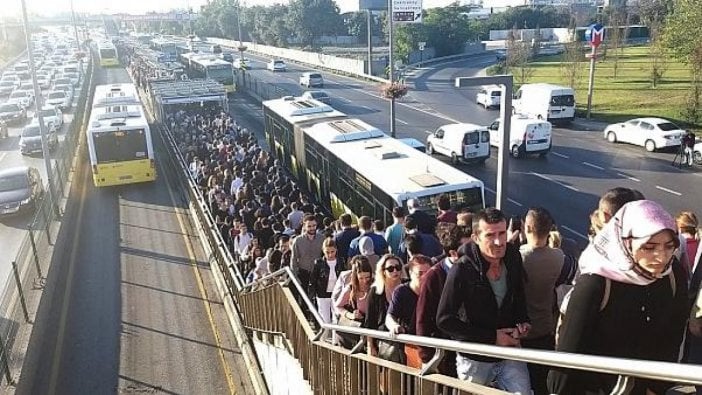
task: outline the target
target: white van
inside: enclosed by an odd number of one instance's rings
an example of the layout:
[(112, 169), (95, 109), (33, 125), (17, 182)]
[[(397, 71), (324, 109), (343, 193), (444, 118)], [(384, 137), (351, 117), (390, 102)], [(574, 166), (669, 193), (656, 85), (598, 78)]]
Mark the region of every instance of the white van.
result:
[(486, 110), (492, 107), (496, 108), (500, 108), (501, 104), (502, 92), (502, 88), (497, 85), (484, 85), (486, 86), (481, 86), (476, 96), (476, 103), (482, 105)]
[(486, 127), (467, 123), (457, 123), (444, 125), (438, 128), (435, 132), (430, 134), (427, 139), (426, 153), (430, 155), (437, 153), (445, 155), (451, 158), (452, 165), (461, 162), (485, 162), (490, 155), (490, 133)]
[(534, 84), (524, 84), (516, 93), (513, 100), (513, 112), (516, 114), (524, 114), (555, 123), (563, 122), (568, 123), (574, 120), (575, 114), (575, 106), (574, 89), (567, 87), (544, 83), (538, 83)]
[[(552, 144), (552, 126), (549, 122), (521, 114), (511, 116), (511, 123), (509, 147), (511, 155), (516, 158), (520, 158), (530, 154), (539, 154), (542, 158), (550, 151)], [(488, 128), (490, 135), (490, 145), (499, 148), (501, 144), (502, 136), (503, 132), (500, 123), (500, 119), (496, 119)]]

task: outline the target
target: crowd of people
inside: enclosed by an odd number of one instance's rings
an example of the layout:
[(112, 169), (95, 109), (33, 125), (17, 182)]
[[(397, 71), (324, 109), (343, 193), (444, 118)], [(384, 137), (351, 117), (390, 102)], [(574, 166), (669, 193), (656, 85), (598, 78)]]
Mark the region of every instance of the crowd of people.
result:
[[(262, 147), (254, 136), (221, 109), (208, 110), (198, 107), (172, 113), (167, 121), (189, 166), (189, 171), (201, 189), (222, 236), (247, 281), (255, 281), (287, 265), (294, 271), (324, 322), (386, 331), (508, 347), (519, 347), (659, 361), (702, 363), (702, 311), (699, 226), (695, 213), (685, 212), (673, 217), (657, 203), (646, 199), (640, 192), (618, 187), (605, 193), (590, 218), (590, 242), (584, 250), (558, 233), (554, 218), (545, 207), (530, 208), (523, 217), (509, 218), (499, 209), (487, 208), (478, 212), (454, 211), (447, 196), (438, 197), (436, 216), (418, 209), (415, 200), (393, 210), (393, 225), (364, 216), (353, 218), (349, 213), (333, 219), (313, 201)], [(537, 365), (476, 355), (445, 353), (436, 370), (443, 374), (521, 394), (591, 394), (609, 391), (616, 384), (617, 376)], [(338, 333), (325, 336), (327, 341), (350, 348), (364, 341), (366, 353), (417, 368), (428, 365), (436, 350)], [(672, 383), (636, 379), (632, 394), (663, 394)]]

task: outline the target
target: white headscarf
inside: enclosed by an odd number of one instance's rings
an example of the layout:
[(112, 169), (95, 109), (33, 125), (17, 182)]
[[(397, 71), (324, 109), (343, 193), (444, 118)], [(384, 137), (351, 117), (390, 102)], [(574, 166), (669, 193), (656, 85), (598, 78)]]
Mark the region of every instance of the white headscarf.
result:
[(648, 285), (669, 274), (672, 269), (672, 260), (661, 274), (656, 276), (640, 267), (633, 257), (627, 243), (627, 239), (648, 239), (663, 230), (669, 230), (675, 235), (674, 240), (678, 241), (675, 221), (669, 213), (656, 202), (648, 200), (641, 200), (626, 203), (595, 237), (582, 254), (579, 263), (581, 274), (597, 274), (615, 281), (638, 285)]

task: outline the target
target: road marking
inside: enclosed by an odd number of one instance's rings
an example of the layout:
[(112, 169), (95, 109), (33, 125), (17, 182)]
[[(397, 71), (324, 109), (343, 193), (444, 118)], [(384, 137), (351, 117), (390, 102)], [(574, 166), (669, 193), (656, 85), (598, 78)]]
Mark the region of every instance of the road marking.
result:
[(663, 187), (656, 185), (655, 187), (660, 190), (673, 194), (677, 196), (681, 196), (682, 194), (676, 191)]
[[(172, 191), (172, 187), (167, 176), (163, 176), (167, 186), (167, 190), (171, 200), (176, 218), (179, 224), (184, 241), (189, 260), (190, 265), (196, 278), (197, 285), (200, 293), (215, 341), (220, 359), (227, 381), (229, 389), (229, 393), (233, 395), (238, 393), (231, 371), (225, 357), (222, 345), (211, 309), (208, 294), (205, 288), (204, 283), (199, 271), (196, 258), (191, 240), (187, 235), (189, 234), (184, 224), (184, 220), (181, 218), (181, 214)], [(160, 166), (163, 168), (163, 162), (157, 157)]]
[[(65, 285), (60, 313), (56, 343), (52, 360), (52, 366), (49, 383), (48, 394), (52, 395), (56, 393), (56, 388), (60, 366), (63, 346), (66, 329), (66, 324), (68, 316), (69, 299), (72, 288), (75, 264), (79, 246), (80, 237), (75, 237), (71, 247), (68, 265), (68, 271)], [(76, 219), (76, 225), (81, 225), (84, 212), (87, 193), (87, 187), (90, 180), (89, 173), (84, 167), (83, 187), (81, 191), (81, 196)]]
[(551, 154), (556, 156), (559, 157), (566, 159), (567, 159), (571, 158), (567, 155), (561, 154), (557, 152), (551, 151)]
[(552, 182), (563, 187), (571, 190), (579, 193), (579, 189), (570, 185), (568, 185), (556, 180), (544, 175), (538, 173), (532, 172), (529, 173), (531, 174), (538, 177)]
[(405, 121), (398, 118), (396, 118), (396, 121), (401, 123), (405, 125), (408, 125), (408, 122)]
[(0, 154), (0, 162), (4, 159), (7, 154), (7, 153), (4, 152)]
[(580, 233), (565, 225), (561, 225), (562, 228), (566, 230), (585, 240), (589, 240), (589, 238), (581, 233)]
[(359, 106), (362, 108), (369, 111), (375, 111), (375, 110), (367, 106)]
[(520, 203), (510, 198), (507, 199), (507, 200), (512, 203), (519, 207), (523, 207), (523, 204)]
[(630, 176), (627, 175), (622, 173), (615, 173), (618, 175), (625, 178), (630, 180), (633, 181), (637, 182), (641, 182), (641, 180), (637, 178)]
[(496, 194), (496, 191), (488, 187), (484, 186), (484, 189), (492, 193), (492, 194)]
[(583, 165), (600, 170), (605, 170), (604, 168), (594, 164), (587, 162), (582, 162)]

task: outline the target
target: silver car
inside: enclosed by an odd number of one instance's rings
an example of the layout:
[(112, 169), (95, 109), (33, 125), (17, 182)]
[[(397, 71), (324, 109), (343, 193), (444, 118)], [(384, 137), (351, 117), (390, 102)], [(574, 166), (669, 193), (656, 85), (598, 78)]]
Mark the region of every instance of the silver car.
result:
[(35, 167), (22, 166), (0, 170), (0, 216), (7, 216), (20, 214), (34, 211), (36, 205), (41, 198), (44, 192), (43, 185), (39, 171)]

